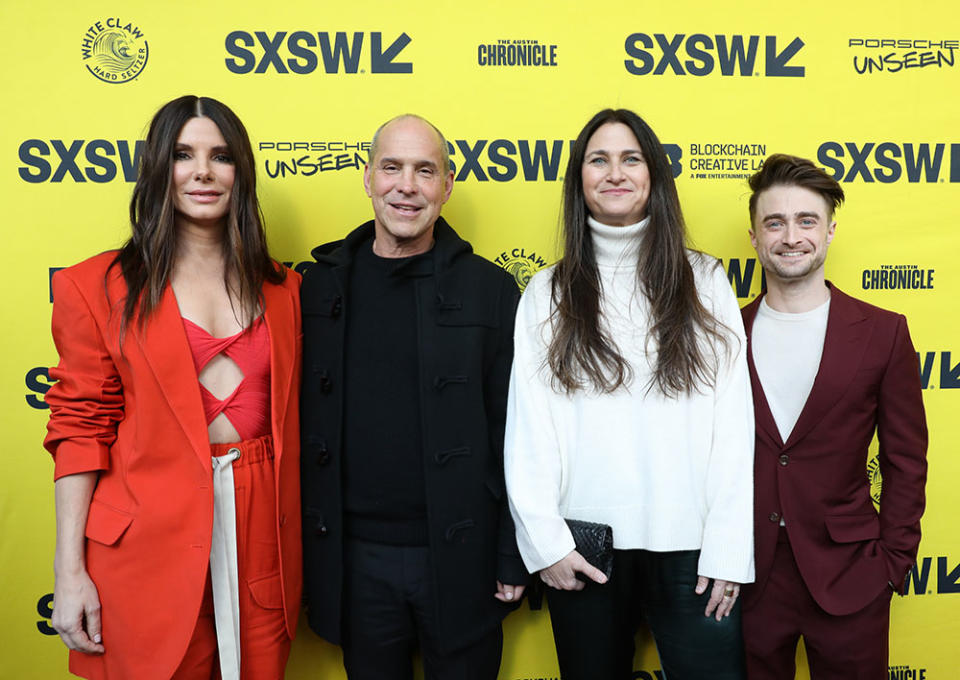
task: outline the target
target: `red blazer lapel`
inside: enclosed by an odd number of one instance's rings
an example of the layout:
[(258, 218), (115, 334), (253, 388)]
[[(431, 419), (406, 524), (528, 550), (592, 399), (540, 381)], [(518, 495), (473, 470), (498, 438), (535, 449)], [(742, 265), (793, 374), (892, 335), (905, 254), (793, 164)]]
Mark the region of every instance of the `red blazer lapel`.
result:
[(809, 396), (785, 445), (787, 449), (795, 445), (822, 420), (823, 416), (840, 400), (859, 368), (865, 347), (873, 330), (873, 321), (859, 312), (848, 297), (828, 282), (831, 292), (831, 299), (823, 350), (819, 369)]
[(294, 335), (296, 324), (294, 305), (289, 291), (283, 285), (263, 284), (264, 314), (270, 337), (271, 387), (271, 422), (274, 442), (275, 460), (277, 464), (282, 456), (284, 426), (288, 408), (296, 353), (296, 339)]
[(761, 298), (759, 298), (751, 304), (743, 308), (742, 313), (747, 340), (747, 359), (754, 400), (755, 412), (755, 420), (758, 434), (766, 437), (769, 441), (768, 443), (778, 451), (783, 448), (783, 443), (765, 395), (757, 372), (752, 354), (752, 326), (755, 319)]
[[(212, 468), (208, 431), (199, 386), (199, 381), (172, 287), (167, 284), (158, 307), (143, 329), (134, 326), (134, 333), (140, 345), (144, 356), (161, 388), (166, 400), (204, 468), (208, 470)], [(152, 408), (149, 404), (139, 408)]]

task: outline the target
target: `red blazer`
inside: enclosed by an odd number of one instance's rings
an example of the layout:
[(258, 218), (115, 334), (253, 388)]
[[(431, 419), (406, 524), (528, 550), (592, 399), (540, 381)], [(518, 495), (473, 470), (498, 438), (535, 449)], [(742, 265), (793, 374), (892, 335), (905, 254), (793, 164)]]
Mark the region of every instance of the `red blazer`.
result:
[[(753, 388), (756, 425), (755, 466), (755, 525), (756, 583), (744, 588), (744, 606), (749, 609), (762, 595), (772, 566), (781, 516), (785, 519), (789, 540), (804, 582), (817, 603), (831, 615), (845, 615), (860, 610), (892, 582), (899, 590), (916, 557), (925, 498), (927, 432), (917, 360), (904, 317), (854, 299), (831, 287), (831, 300), (821, 362), (810, 395), (787, 441), (782, 442), (757, 374), (750, 347), (748, 363)], [(883, 483), (879, 514), (874, 508), (866, 469), (868, 448), (876, 431), (879, 442), (879, 465)], [(741, 310), (749, 345), (760, 298)]]
[[(169, 679), (182, 658), (198, 617), (207, 574), (213, 522), (213, 497), (210, 446), (197, 376), (173, 291), (168, 285), (154, 315), (142, 329), (132, 322), (121, 339), (119, 328), (126, 288), (118, 267), (107, 270), (116, 253), (107, 252), (57, 273), (53, 279), (53, 335), (61, 360), (49, 374), (58, 381), (45, 395), (51, 412), (45, 445), (55, 458), (55, 477), (93, 470), (100, 471), (86, 526), (86, 566), (99, 591), (102, 608), (102, 632), (106, 653), (100, 657), (70, 652), (70, 671), (89, 678)], [(302, 581), (299, 482), (299, 433), (298, 400), (301, 355), (298, 275), (290, 271), (281, 285), (263, 285), (264, 314), (270, 337), (272, 428), (275, 449), (276, 527), (281, 553), (281, 571), (273, 587), (258, 586), (258, 601), (284, 608), (288, 633), (293, 637), (300, 604)]]

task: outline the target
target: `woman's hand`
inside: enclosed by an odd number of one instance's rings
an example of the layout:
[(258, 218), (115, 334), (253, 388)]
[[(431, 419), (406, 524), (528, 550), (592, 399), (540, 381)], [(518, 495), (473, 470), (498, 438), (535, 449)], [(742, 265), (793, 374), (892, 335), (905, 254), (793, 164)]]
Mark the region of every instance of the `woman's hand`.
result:
[(521, 599), (525, 589), (525, 585), (516, 585), (504, 584), (497, 580), (497, 591), (494, 596), (497, 599), (503, 602), (508, 603), (515, 602)]
[(95, 585), (84, 569), (67, 574), (58, 574), (55, 580), (52, 625), (68, 648), (90, 654), (102, 654), (104, 650), (101, 635), (100, 604), (98, 592)]
[[(705, 616), (708, 617), (715, 612), (715, 617), (718, 622), (724, 617), (729, 615), (739, 594), (741, 584), (720, 579), (714, 579), (710, 598), (705, 609)], [(709, 585), (710, 578), (700, 575), (697, 581), (695, 592), (699, 595), (704, 593)]]
[(55, 484), (55, 496), (57, 527), (57, 537), (54, 564), (55, 581), (53, 611), (51, 622), (68, 648), (91, 654), (101, 654), (105, 651), (101, 641), (100, 599), (96, 586), (90, 578), (85, 565), (85, 542), (84, 533), (92, 497), (98, 478), (98, 472), (84, 472), (60, 477)]
[(578, 579), (576, 574), (581, 573), (598, 584), (603, 584), (607, 583), (607, 577), (598, 569), (588, 563), (577, 551), (573, 550), (561, 560), (539, 572), (541, 580), (549, 586), (559, 590), (582, 590), (586, 583)]

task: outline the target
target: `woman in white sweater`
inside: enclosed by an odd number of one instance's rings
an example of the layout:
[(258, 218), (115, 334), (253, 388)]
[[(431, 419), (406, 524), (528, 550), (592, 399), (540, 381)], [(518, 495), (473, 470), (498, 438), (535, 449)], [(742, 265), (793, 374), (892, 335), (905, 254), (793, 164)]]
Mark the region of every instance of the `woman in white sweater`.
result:
[[(565, 250), (562, 260), (532, 278), (518, 308), (505, 449), (506, 482), (520, 549), (527, 568), (545, 581), (561, 673), (565, 680), (631, 679), (635, 632), (641, 621), (648, 623), (656, 642), (665, 676), (670, 680), (743, 678), (738, 594), (740, 585), (754, 577), (752, 521), (753, 412), (746, 360), (746, 343), (738, 306), (723, 271), (716, 259), (686, 248), (686, 234), (670, 164), (656, 135), (634, 112), (608, 109), (591, 118), (574, 144), (564, 182), (563, 226)], [(614, 548), (613, 572), (609, 580), (578, 553), (565, 518), (611, 525)]]

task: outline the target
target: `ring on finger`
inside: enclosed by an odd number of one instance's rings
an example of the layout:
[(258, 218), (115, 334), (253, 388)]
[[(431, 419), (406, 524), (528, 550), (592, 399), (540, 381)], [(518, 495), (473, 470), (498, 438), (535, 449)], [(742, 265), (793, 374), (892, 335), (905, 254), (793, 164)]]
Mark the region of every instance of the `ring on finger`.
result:
[(730, 587), (724, 590), (724, 597), (728, 598), (732, 598), (735, 594), (735, 589), (731, 587)]

